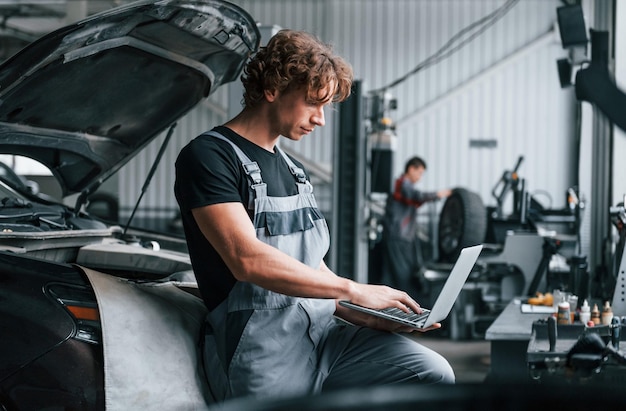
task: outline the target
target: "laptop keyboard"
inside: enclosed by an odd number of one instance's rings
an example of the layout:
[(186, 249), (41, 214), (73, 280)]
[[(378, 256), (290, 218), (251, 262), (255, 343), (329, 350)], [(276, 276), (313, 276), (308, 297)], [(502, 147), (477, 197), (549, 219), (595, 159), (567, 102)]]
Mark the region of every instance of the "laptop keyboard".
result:
[(426, 309), (422, 309), (422, 313), (418, 314), (411, 311), (407, 313), (395, 307), (392, 307), (379, 310), (382, 313), (406, 320), (411, 321), (418, 321), (423, 318), (427, 317), (431, 310)]

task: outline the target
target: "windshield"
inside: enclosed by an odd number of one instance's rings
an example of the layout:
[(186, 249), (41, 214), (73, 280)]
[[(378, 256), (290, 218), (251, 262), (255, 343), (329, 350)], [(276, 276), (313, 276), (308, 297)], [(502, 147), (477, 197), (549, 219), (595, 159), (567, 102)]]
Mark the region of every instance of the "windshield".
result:
[(24, 199), (24, 196), (20, 195), (17, 191), (12, 188), (12, 185), (7, 185), (7, 184), (3, 175), (0, 175), (0, 200), (6, 198), (17, 198)]
[(42, 164), (32, 159), (26, 157), (6, 154), (7, 155), (0, 155), (0, 182), (5, 183), (9, 187), (25, 196), (29, 197), (36, 196), (41, 199), (45, 199), (49, 201), (55, 201), (59, 198), (56, 194), (60, 189), (50, 170)]
[(6, 164), (0, 160), (0, 180), (1, 180), (10, 186), (16, 189), (20, 190), (25, 188), (24, 182), (13, 170), (13, 169)]

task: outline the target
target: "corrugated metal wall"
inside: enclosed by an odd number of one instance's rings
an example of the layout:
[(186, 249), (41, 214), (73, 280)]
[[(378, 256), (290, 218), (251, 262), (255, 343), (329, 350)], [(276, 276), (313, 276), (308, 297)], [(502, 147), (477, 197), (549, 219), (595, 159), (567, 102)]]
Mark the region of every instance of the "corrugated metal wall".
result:
[[(396, 123), (398, 139), (394, 175), (401, 173), (405, 159), (414, 154), (422, 156), (428, 161), (428, 171), (421, 184), (423, 189), (436, 189), (446, 187), (464, 187), (479, 193), (487, 205), (496, 204), (490, 193), (504, 171), (512, 168), (520, 155), (525, 159), (520, 171), (530, 191), (541, 193), (537, 198), (549, 207), (564, 207), (566, 188), (575, 183), (573, 155), (576, 136), (574, 128), (575, 103), (572, 90), (561, 90), (555, 61), (565, 55), (555, 28), (556, 9), (563, 2), (556, 0), (247, 0), (233, 0), (262, 24), (311, 31), (330, 44), (354, 66), (355, 77), (363, 80), (367, 90), (379, 89), (410, 72), (451, 41), (456, 51), (437, 63), (419, 71), (388, 91), (398, 100), (398, 109), (391, 114)], [(179, 123), (168, 151), (140, 208), (174, 214), (176, 207), (172, 192), (174, 159), (181, 146), (202, 131), (225, 121), (226, 102), (222, 92), (207, 105), (200, 107)], [(327, 126), (298, 143), (284, 142), (284, 146), (329, 169), (332, 163), (334, 130), (332, 111), (327, 113)], [(131, 210), (158, 149), (158, 141), (145, 155), (129, 164), (120, 175), (120, 199), (123, 212)], [(492, 24), (474, 25), (500, 8), (501, 18), (493, 19)], [(472, 140), (496, 142), (494, 148), (471, 148)], [(454, 37), (467, 27), (474, 27), (461, 36)]]

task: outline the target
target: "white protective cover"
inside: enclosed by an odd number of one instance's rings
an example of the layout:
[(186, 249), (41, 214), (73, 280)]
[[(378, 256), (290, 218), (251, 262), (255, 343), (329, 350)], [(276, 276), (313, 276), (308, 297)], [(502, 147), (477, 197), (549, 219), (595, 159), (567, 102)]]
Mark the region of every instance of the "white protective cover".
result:
[(104, 357), (105, 401), (107, 410), (204, 410), (210, 403), (210, 395), (203, 371), (199, 341), (207, 311), (202, 300), (178, 288), (181, 283), (175, 280), (155, 283), (137, 283), (81, 267), (87, 274), (94, 289), (99, 307), (102, 326)]

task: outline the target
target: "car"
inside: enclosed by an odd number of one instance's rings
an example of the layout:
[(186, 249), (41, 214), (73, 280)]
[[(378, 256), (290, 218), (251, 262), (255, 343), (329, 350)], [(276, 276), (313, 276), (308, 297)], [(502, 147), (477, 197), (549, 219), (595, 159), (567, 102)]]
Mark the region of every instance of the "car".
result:
[(206, 310), (198, 293), (184, 239), (99, 219), (87, 211), (90, 196), (146, 145), (223, 84), (237, 80), (247, 58), (258, 49), (260, 36), (256, 23), (244, 9), (221, 0), (151, 0), (132, 3), (94, 15), (45, 35), (0, 65), (0, 154), (29, 157), (46, 166), (59, 184), (63, 197), (74, 195), (77, 199), (74, 207), (28, 194), (0, 178), (0, 410), (64, 409), (79, 410), (120, 409), (202, 409), (212, 402), (202, 367), (200, 342)]

